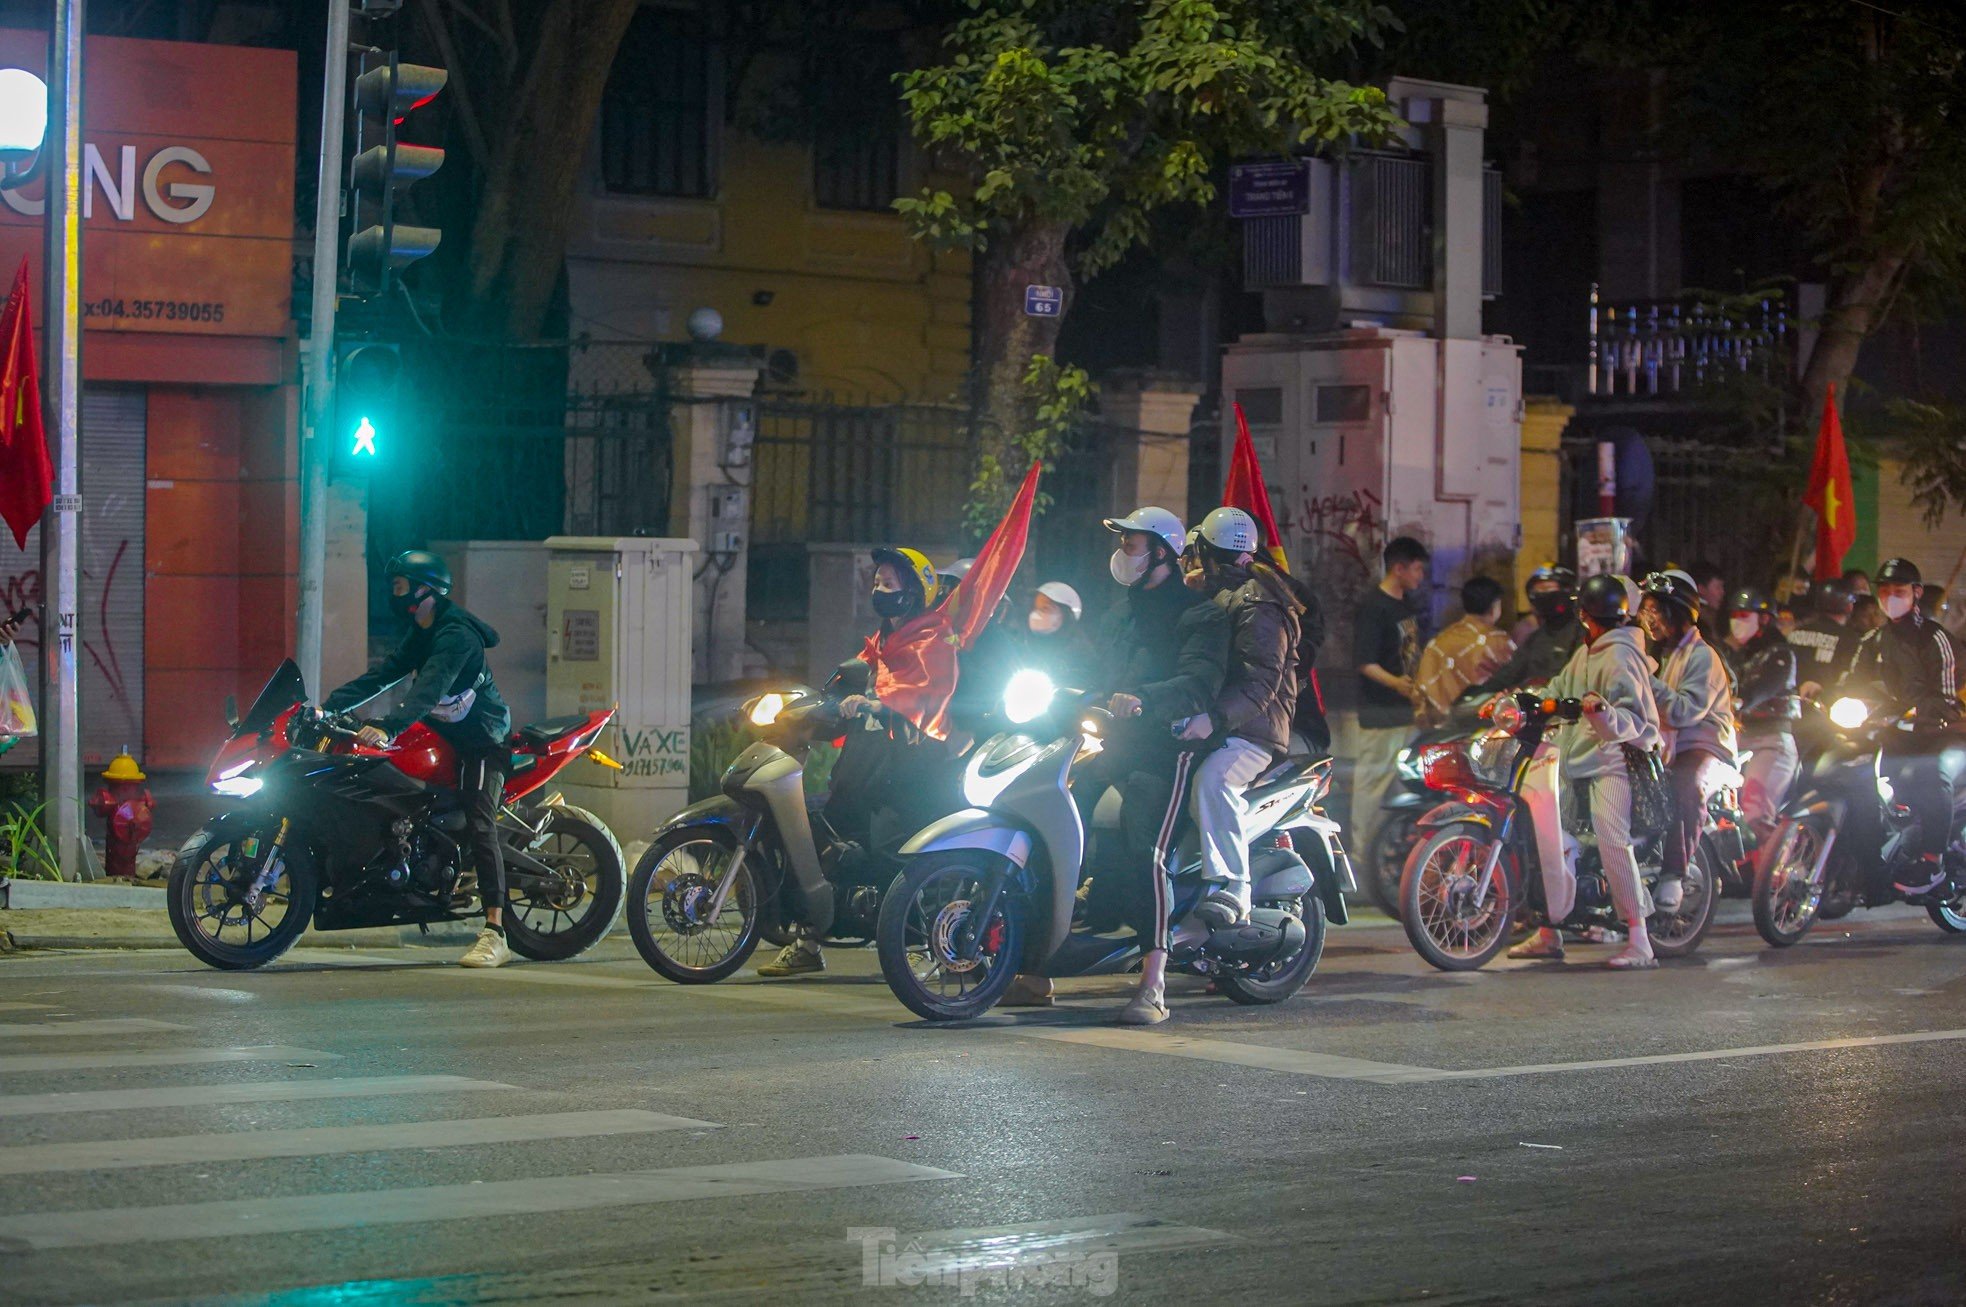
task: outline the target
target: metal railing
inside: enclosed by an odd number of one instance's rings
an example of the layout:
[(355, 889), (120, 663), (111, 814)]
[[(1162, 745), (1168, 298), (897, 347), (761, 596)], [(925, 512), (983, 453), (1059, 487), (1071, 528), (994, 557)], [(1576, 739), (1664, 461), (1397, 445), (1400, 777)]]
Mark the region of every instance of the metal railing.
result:
[(1778, 375), (1792, 349), (1791, 327), (1786, 303), (1772, 296), (1749, 302), (1720, 302), (1689, 294), (1673, 300), (1639, 300), (1604, 303), (1595, 284), (1590, 295), (1587, 394), (1595, 397), (1674, 395), (1756, 374), (1765, 381)]
[[(1769, 585), (1786, 561), (1794, 520), (1793, 496), (1799, 473), (1761, 449), (1727, 447), (1702, 441), (1649, 441), (1655, 486), (1648, 510), (1632, 524), (1639, 555), (1635, 565), (1641, 572), (1705, 561), (1717, 566), (1731, 583)], [(1577, 519), (1598, 517), (1597, 441), (1588, 438), (1563, 441), (1560, 538), (1568, 549)]]
[(963, 409), (931, 405), (835, 403), (825, 399), (790, 401), (768, 399), (758, 404), (751, 520), (754, 543), (767, 545), (811, 542), (944, 541), (961, 533), (963, 505), (972, 472), (972, 441), (969, 414)]

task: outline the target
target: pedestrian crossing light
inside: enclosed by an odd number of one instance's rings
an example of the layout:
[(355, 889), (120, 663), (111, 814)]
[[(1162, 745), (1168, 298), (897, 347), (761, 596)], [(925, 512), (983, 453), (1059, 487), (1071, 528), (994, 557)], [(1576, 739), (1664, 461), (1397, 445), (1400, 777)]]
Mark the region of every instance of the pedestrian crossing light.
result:
[(370, 419), (366, 416), (361, 416), (358, 420), (353, 436), (352, 456), (373, 458), (376, 454), (375, 439), (375, 429)]
[(440, 229), (398, 221), (408, 187), (435, 174), (444, 164), (445, 150), (400, 140), (404, 119), (436, 98), (448, 83), (445, 69), (400, 63), (391, 51), (383, 62), (358, 76), (353, 92), (357, 121), (356, 152), (350, 167), (350, 232), (346, 255), (351, 289), (358, 295), (382, 294), (399, 271), (435, 252), (441, 241)]
[(391, 442), (396, 436), (401, 356), (397, 345), (365, 342), (346, 346), (341, 356), (336, 377), (337, 434), (332, 449), (339, 475), (360, 478), (391, 457)]

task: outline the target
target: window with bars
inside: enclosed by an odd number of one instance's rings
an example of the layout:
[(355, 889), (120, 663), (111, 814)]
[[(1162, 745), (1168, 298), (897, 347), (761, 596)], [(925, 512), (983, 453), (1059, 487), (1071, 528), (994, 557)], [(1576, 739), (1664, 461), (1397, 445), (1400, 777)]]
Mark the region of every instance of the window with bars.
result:
[(903, 65), (897, 43), (877, 38), (863, 38), (825, 61), (829, 66), (810, 70), (827, 83), (820, 111), (815, 115), (812, 148), (814, 199), (820, 208), (888, 212), (900, 194), (902, 120), (894, 77)]
[(601, 142), (603, 180), (607, 190), (619, 194), (709, 198), (717, 192), (715, 133), (719, 125), (717, 48), (699, 16), (686, 11), (646, 6), (637, 11), (613, 64), (603, 100)]

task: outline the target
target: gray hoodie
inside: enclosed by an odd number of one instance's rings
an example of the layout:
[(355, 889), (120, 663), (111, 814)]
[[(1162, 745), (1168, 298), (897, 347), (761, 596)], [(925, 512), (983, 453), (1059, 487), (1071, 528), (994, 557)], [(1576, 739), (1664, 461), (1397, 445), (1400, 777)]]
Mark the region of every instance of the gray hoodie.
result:
[(1629, 745), (1646, 751), (1661, 748), (1660, 713), (1652, 691), (1653, 663), (1636, 628), (1627, 625), (1603, 633), (1594, 641), (1580, 644), (1567, 665), (1546, 687), (1546, 696), (1582, 698), (1594, 691), (1608, 702), (1608, 710), (1556, 728), (1549, 737), (1559, 750), (1563, 772), (1573, 780), (1626, 772), (1622, 746)]
[(1732, 689), (1722, 660), (1694, 626), (1689, 628), (1682, 640), (1667, 652), (1652, 685), (1667, 738), (1667, 757), (1675, 757), (1698, 748), (1731, 763), (1736, 753), (1737, 737), (1732, 706)]

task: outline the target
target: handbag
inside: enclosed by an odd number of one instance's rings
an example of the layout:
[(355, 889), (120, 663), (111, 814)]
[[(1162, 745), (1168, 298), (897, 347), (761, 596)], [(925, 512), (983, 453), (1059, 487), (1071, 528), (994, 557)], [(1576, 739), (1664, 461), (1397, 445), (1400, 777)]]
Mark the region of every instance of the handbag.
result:
[(0, 739), (11, 739), (38, 735), (37, 718), (28, 687), (28, 679), (16, 646), (9, 644), (0, 649)]
[(1665, 778), (1664, 763), (1659, 751), (1642, 749), (1630, 744), (1622, 745), (1631, 789), (1631, 817), (1633, 834), (1654, 833), (1664, 830), (1670, 818), (1671, 800)]

